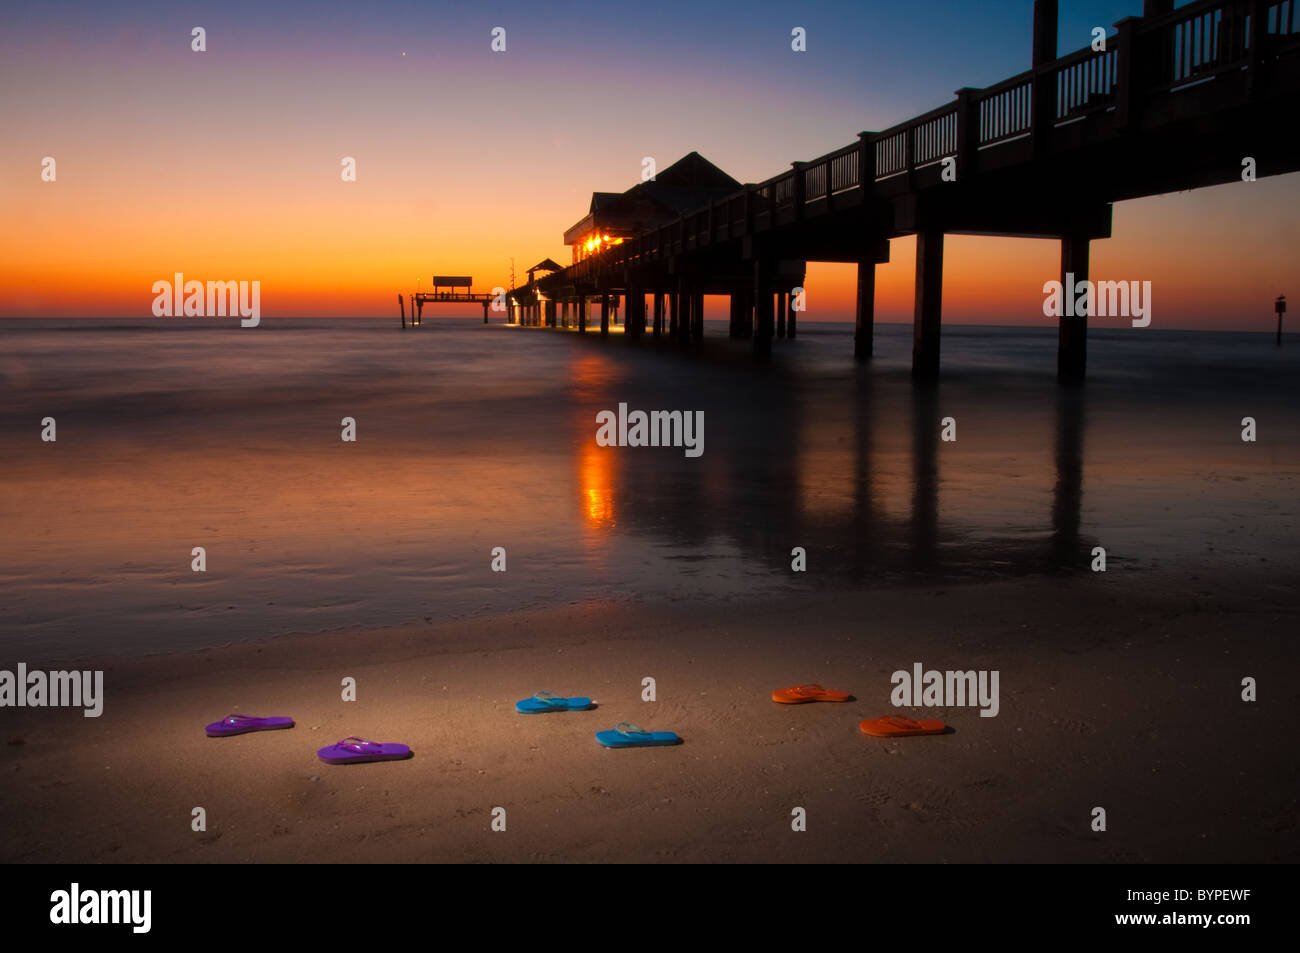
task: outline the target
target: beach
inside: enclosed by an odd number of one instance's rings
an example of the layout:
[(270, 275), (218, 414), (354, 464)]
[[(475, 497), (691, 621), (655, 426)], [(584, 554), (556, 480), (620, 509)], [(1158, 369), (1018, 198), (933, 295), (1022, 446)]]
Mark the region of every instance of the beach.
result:
[[(4, 862), (706, 862), (1296, 862), (1296, 767), (1290, 739), (1297, 657), (1295, 588), (1197, 581), (1193, 599), (1184, 580), (1111, 581), (1088, 577), (1032, 583), (994, 582), (784, 599), (757, 605), (594, 605), (519, 613), (452, 624), (349, 631), (105, 664), (108, 701), (98, 720), (68, 710), (5, 711)], [(953, 728), (942, 736), (881, 739), (859, 733), (859, 719), (916, 710), (890, 707), (891, 672), (914, 664), (1000, 671), (998, 716), (981, 718), (977, 707), (926, 710)], [(348, 766), (323, 765), (314, 751), (347, 735), (409, 744), (416, 754), (408, 761)], [(682, 736), (677, 747), (613, 750), (597, 745), (593, 733), (622, 721)], [(292, 730), (207, 739), (201, 726), (229, 712), (295, 717)], [(593, 711), (528, 716), (515, 713), (514, 702), (540, 689), (591, 695)], [(787, 706), (770, 701), (771, 690), (801, 681), (850, 690), (855, 701)], [(1259, 701), (1242, 702), (1240, 679), (1259, 678)], [(344, 676), (356, 678), (357, 701), (340, 700)], [(190, 830), (194, 807), (206, 809), (206, 831)], [(1108, 812), (1105, 833), (1090, 829), (1098, 805)], [(645, 677), (656, 679), (656, 702), (641, 701)], [(806, 831), (790, 829), (795, 807), (806, 810)], [(496, 807), (505, 808), (505, 831), (490, 829)]]
[[(1260, 335), (1095, 336), (1086, 390), (1057, 387), (1051, 330), (954, 328), (945, 340), (951, 368), (936, 389), (907, 380), (909, 328), (879, 327), (873, 364), (851, 363), (851, 328), (811, 323), (763, 369), (722, 340), (691, 356), (663, 346), (452, 322), (405, 332), (371, 322), (264, 323), (254, 339), (220, 328), (4, 322), (3, 517), (0, 669), (103, 670), (103, 714), (89, 719), (77, 707), (0, 709), (4, 862), (1295, 862), (1298, 844), (1290, 719), (1296, 704), (1298, 404), (1292, 351), (1260, 346)], [(703, 412), (705, 450), (596, 445), (597, 413), (632, 407)], [(998, 673), (997, 716), (970, 705), (894, 706), (892, 674), (919, 666), (941, 672)], [(409, 761), (331, 767), (314, 752), (349, 735), (410, 745)], [(293, 729), (210, 740), (202, 727), (230, 713), (293, 716)], [(868, 738), (857, 723), (891, 714), (944, 720), (951, 732), (924, 737)], [(622, 722), (681, 735), (675, 747), (611, 751), (594, 734)], [(594, 711), (523, 716), (513, 704), (541, 690), (593, 697)], [(854, 694), (846, 704), (775, 705), (771, 691), (811, 681)], [(38, 439), (44, 416), (57, 418), (57, 442)], [(356, 420), (358, 441), (340, 440), (342, 418)], [(1242, 440), (1244, 416), (1257, 420), (1257, 441)]]

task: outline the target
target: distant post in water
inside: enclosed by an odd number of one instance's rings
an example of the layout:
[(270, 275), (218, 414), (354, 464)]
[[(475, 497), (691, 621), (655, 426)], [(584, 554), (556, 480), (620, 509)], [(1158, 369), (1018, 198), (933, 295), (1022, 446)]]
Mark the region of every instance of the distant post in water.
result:
[(399, 310), (401, 314), (401, 325), (404, 330), (406, 327), (406, 321), (403, 297), (400, 293), (397, 295), (399, 303)]
[(1286, 312), (1286, 305), (1285, 294), (1278, 296), (1275, 302), (1275, 309), (1277, 317), (1277, 323), (1276, 346), (1280, 347), (1282, 343), (1282, 328), (1283, 316)]

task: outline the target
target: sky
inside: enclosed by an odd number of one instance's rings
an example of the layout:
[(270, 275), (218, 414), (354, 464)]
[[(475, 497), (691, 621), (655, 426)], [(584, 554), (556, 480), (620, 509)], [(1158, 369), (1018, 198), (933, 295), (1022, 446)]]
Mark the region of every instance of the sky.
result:
[[(743, 182), (759, 181), (851, 142), (860, 130), (883, 129), (949, 101), (958, 87), (990, 85), (1029, 68), (1032, 1), (782, 2), (537, 3), (317, 2), (309, 4), (145, 2), (5, 3), (0, 13), (0, 316), (148, 316), (159, 279), (260, 280), (263, 316), (397, 316), (396, 298), (437, 273), (473, 275), (476, 290), (509, 285), (511, 257), (517, 274), (544, 257), (570, 262), (561, 233), (586, 213), (592, 191), (620, 191), (640, 182), (642, 157), (653, 156), (660, 169), (694, 149)], [(1112, 238), (1092, 244), (1092, 277), (1152, 281), (1153, 327), (1268, 330), (1274, 296), (1295, 288), (1300, 174), (1117, 204)], [(1043, 283), (1059, 274), (1058, 242), (953, 236), (945, 248), (944, 322), (1042, 324)], [(893, 241), (890, 263), (878, 269), (877, 320), (910, 322), (913, 302), (913, 239)], [(854, 266), (809, 264), (807, 320), (852, 319)], [(1141, 12), (1141, 2), (1061, 2), (1059, 46), (1062, 53), (1087, 46), (1092, 29)], [(807, 31), (807, 53), (792, 53), (789, 34), (796, 25)], [(491, 30), (506, 28), (506, 52), (491, 51)], [(206, 53), (191, 50), (193, 27), (206, 30)], [(356, 159), (356, 182), (340, 178), (344, 156)], [(46, 156), (55, 158), (56, 181), (41, 181)]]

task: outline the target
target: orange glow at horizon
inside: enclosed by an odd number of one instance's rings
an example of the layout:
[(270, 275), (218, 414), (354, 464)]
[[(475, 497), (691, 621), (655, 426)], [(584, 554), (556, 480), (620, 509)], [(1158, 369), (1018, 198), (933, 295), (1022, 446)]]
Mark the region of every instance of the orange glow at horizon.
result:
[[(357, 183), (341, 183), (336, 168), (314, 156), (282, 155), (255, 168), (227, 168), (206, 153), (183, 164), (143, 170), (118, 153), (90, 163), (61, 162), (58, 183), (42, 183), (35, 171), (18, 181), (6, 207), (13, 226), (0, 233), (0, 317), (82, 316), (151, 317), (152, 284), (181, 271), (189, 280), (259, 280), (264, 317), (353, 316), (396, 317), (396, 293), (406, 294), (435, 272), (473, 275), (476, 288), (510, 285), (511, 255), (517, 271), (544, 257), (563, 259), (562, 231), (588, 201), (579, 188), (538, 195), (528, 179), (496, 162), (477, 167), (461, 161), (441, 177), (430, 178), (413, 158), (374, 158), (360, 164)], [(1112, 238), (1092, 242), (1091, 278), (1153, 282), (1153, 327), (1219, 327), (1268, 331), (1273, 323), (1271, 301), (1280, 293), (1296, 293), (1292, 252), (1300, 231), (1286, 215), (1299, 176), (1292, 175), (1134, 201), (1115, 206)], [(951, 235), (945, 241), (944, 322), (1042, 325), (1042, 282), (1059, 278), (1059, 242)], [(806, 320), (852, 321), (855, 312), (855, 265), (813, 263), (808, 264)], [(912, 316), (914, 239), (906, 237), (891, 242), (891, 261), (877, 268), (876, 321), (909, 322)], [(709, 318), (726, 318), (725, 302), (709, 302)], [(587, 241), (595, 249), (620, 241), (598, 234)], [(584, 180), (581, 168), (566, 176)]]

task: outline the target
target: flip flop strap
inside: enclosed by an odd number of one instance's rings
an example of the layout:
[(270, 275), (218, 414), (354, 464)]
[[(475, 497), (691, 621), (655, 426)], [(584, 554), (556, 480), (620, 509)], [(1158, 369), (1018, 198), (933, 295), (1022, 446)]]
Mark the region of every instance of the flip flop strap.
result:
[(383, 749), (381, 744), (352, 736), (339, 741), (336, 746), (360, 753), (372, 752)]
[(541, 691), (534, 694), (533, 699), (543, 704), (554, 705), (561, 703), (565, 700), (548, 691)]
[(647, 736), (651, 734), (630, 723), (626, 722), (622, 722), (616, 726), (616, 730), (621, 734), (629, 737), (634, 735)]
[(820, 692), (824, 691), (823, 687), (819, 684), (806, 684), (794, 687), (791, 691), (797, 694), (810, 694), (816, 692)]
[(235, 714), (232, 713), (223, 719), (223, 723), (235, 725), (263, 720), (258, 716), (251, 716)]
[(914, 728), (919, 727), (919, 723), (907, 718), (899, 716), (888, 716), (882, 719), (895, 727), (902, 728)]

